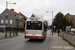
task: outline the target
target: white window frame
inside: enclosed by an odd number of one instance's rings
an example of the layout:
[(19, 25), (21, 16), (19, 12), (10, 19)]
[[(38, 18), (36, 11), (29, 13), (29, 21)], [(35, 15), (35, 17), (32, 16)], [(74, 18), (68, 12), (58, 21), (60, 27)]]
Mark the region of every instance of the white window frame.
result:
[(3, 22), (5, 21), (1, 20), (1, 24), (3, 24)]
[(12, 22), (14, 21), (10, 20), (10, 24), (12, 24)]

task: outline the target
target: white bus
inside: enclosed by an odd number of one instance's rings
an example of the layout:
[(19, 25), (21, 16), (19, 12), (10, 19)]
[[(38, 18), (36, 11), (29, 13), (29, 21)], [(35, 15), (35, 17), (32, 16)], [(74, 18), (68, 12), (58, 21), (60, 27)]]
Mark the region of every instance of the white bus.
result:
[(47, 34), (47, 26), (45, 22), (43, 22), (45, 21), (39, 18), (33, 17), (32, 17), (26, 21), (25, 26), (25, 38), (34, 39), (45, 39)]

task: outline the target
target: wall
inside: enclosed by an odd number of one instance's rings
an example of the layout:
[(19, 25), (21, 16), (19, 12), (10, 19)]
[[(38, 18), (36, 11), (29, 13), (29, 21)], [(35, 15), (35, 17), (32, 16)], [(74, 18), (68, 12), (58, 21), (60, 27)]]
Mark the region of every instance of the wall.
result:
[(70, 33), (72, 32), (61, 32), (60, 35), (61, 36), (66, 40), (71, 43), (71, 44), (75, 46), (75, 33), (73, 34)]

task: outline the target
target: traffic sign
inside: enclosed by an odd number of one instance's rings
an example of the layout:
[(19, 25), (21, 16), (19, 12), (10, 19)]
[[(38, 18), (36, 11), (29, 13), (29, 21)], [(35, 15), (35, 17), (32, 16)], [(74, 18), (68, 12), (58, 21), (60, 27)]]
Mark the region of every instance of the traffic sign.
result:
[(55, 24), (53, 27), (56, 28)]

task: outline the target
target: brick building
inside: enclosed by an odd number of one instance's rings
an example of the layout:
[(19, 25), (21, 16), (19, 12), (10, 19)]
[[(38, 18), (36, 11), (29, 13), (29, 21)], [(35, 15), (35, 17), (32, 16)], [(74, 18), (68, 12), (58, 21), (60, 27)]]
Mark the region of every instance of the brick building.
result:
[(72, 27), (75, 27), (75, 15), (72, 15), (68, 13), (65, 15), (66, 19), (67, 20), (70, 22), (71, 20), (73, 24)]

